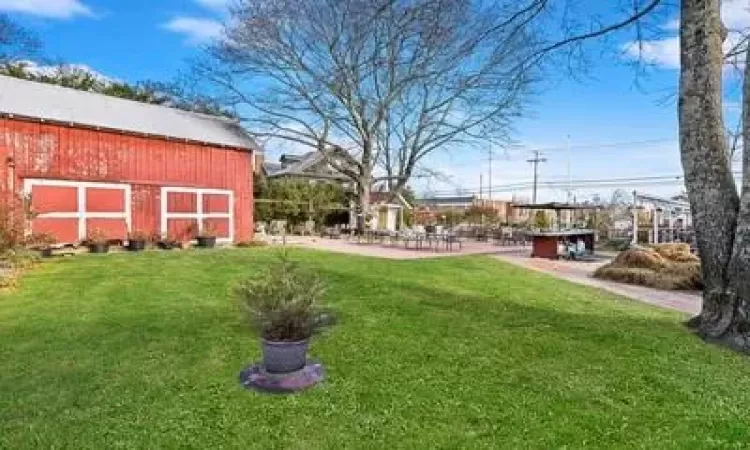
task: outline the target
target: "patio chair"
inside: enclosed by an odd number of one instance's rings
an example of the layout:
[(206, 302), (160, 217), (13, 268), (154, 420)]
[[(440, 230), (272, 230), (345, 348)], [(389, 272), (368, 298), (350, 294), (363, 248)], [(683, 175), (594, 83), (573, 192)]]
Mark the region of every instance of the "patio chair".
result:
[(457, 244), (459, 251), (462, 249), (462, 243), (460, 239), (457, 235), (452, 233), (449, 233), (444, 236), (444, 241), (447, 251), (453, 251), (453, 246)]
[(416, 250), (422, 249), (424, 241), (425, 234), (417, 231), (412, 231), (405, 233), (402, 237), (402, 241), (403, 239), (405, 249), (409, 249), (411, 243), (413, 242)]
[(341, 232), (338, 226), (333, 226), (335, 227), (328, 227), (324, 228), (321, 234), (321, 237), (326, 237), (332, 239), (340, 239), (341, 237)]

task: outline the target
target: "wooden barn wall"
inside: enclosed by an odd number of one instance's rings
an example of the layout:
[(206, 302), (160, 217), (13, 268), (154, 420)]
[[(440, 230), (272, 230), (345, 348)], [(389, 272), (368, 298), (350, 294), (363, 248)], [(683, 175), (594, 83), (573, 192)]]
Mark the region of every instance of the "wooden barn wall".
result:
[(0, 189), (7, 195), (10, 189), (9, 180), (14, 180), (16, 194), (21, 191), (23, 178), (34, 178), (132, 184), (133, 228), (157, 232), (160, 219), (160, 188), (164, 186), (209, 188), (234, 190), (235, 196), (235, 239), (239, 241), (251, 239), (253, 230), (252, 211), (252, 167), (251, 156), (247, 151), (228, 149), (153, 137), (146, 137), (58, 125), (2, 118), (0, 125)]

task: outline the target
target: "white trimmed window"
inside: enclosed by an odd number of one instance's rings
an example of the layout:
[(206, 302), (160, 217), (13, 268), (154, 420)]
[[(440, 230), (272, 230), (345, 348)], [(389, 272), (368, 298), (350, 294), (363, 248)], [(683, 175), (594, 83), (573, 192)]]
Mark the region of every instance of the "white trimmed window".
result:
[(217, 242), (234, 242), (234, 193), (230, 190), (210, 189), (179, 187), (162, 187), (161, 192), (161, 234), (167, 234), (171, 233), (181, 235), (188, 226), (196, 226), (198, 234), (202, 233), (207, 226), (211, 225), (217, 233)]
[(36, 214), (31, 225), (31, 231), (49, 233), (55, 236), (60, 243), (73, 243), (84, 240), (89, 232), (95, 228), (101, 229), (112, 239), (125, 239), (131, 228), (132, 219), (131, 202), (131, 185), (122, 184), (41, 179), (24, 179), (24, 192), (31, 200), (31, 208)]

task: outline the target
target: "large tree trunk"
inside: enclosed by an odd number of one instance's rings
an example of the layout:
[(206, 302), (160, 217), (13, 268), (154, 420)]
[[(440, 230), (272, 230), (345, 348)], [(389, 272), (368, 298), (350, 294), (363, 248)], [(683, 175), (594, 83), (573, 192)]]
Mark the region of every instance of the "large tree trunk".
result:
[(358, 214), (357, 217), (357, 230), (361, 235), (366, 229), (366, 225), (368, 221), (370, 213), (370, 197), (371, 183), (367, 181), (360, 181), (357, 185)]
[(687, 323), (703, 338), (724, 343), (740, 350), (748, 350), (744, 336), (747, 318), (744, 300), (750, 298), (750, 272), (748, 248), (750, 241), (750, 195), (743, 191), (743, 208), (740, 212), (740, 201), (731, 171), (731, 162), (727, 156), (722, 109), (722, 77), (723, 61), (722, 44), (726, 33), (720, 20), (720, 0), (683, 0), (681, 15), (681, 66), (679, 111), (681, 156), (693, 216), (704, 286), (702, 312)]
[[(742, 167), (743, 177), (738, 215), (732, 257), (729, 267), (728, 295), (732, 300), (727, 309), (731, 308), (731, 320), (724, 320), (727, 326), (722, 339), (732, 347), (746, 352), (750, 351), (750, 294), (750, 65), (746, 64), (744, 71), (743, 102), (743, 152)], [(746, 57), (750, 57), (750, 48), (749, 46)]]

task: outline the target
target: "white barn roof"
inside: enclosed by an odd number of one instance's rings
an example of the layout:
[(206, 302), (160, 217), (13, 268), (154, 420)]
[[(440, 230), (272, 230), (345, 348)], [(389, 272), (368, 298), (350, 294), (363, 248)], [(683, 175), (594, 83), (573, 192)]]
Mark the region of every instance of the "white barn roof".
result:
[(0, 76), (0, 115), (11, 115), (28, 118), (150, 135), (187, 140), (230, 147), (259, 150), (257, 144), (251, 139), (237, 122), (230, 119), (112, 97), (63, 87), (4, 76)]

